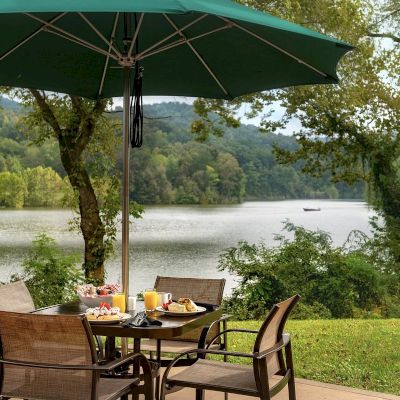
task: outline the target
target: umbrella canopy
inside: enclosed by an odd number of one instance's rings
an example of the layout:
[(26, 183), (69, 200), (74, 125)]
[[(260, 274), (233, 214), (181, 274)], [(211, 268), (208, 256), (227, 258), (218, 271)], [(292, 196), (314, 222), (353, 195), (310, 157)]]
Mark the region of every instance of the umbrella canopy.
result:
[(137, 38), (133, 46), (128, 45), (129, 56), (139, 61), (144, 68), (145, 77), (143, 95), (175, 95), (217, 98), (233, 98), (247, 93), (293, 85), (329, 83), (337, 83), (336, 66), (339, 60), (351, 47), (340, 41), (227, 0), (44, 0), (2, 0), (0, 6), (0, 70), (1, 84), (22, 87), (33, 87), (91, 98), (121, 96), (123, 75), (118, 67), (124, 64), (124, 40)]
[(71, 94), (94, 99), (124, 95), (124, 129), (122, 232), (122, 282), (126, 297), (129, 292), (129, 263), (128, 256), (129, 234), (129, 151), (130, 97), (132, 90), (130, 71), (140, 65), (144, 70), (143, 87), (137, 86), (144, 95), (176, 95), (228, 99), (253, 92), (296, 85), (330, 83), (337, 83), (336, 67), (339, 60), (352, 47), (343, 42), (227, 0), (0, 0), (0, 85), (40, 89)]

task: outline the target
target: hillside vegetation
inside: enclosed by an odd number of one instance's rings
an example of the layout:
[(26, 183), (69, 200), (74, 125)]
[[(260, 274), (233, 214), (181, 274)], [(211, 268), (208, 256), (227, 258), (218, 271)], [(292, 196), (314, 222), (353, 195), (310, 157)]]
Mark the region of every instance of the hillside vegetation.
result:
[[(275, 160), (273, 149), (274, 144), (288, 149), (296, 147), (294, 138), (288, 136), (260, 133), (256, 126), (244, 125), (237, 129), (226, 129), (224, 138), (211, 137), (204, 143), (197, 143), (189, 130), (190, 123), (195, 117), (191, 106), (180, 103), (163, 103), (145, 106), (145, 131), (144, 146), (140, 149), (133, 149), (131, 156), (131, 199), (143, 204), (203, 204), (236, 203), (245, 200), (269, 200), (307, 198), (362, 198), (364, 189), (362, 184), (351, 187), (344, 184), (331, 184), (328, 176), (318, 179), (307, 178), (300, 171), (300, 166), (280, 166)], [(63, 180), (65, 173), (61, 164), (57, 142), (48, 140), (40, 146), (32, 144), (27, 138), (20, 121), (24, 111), (18, 104), (3, 98), (0, 102), (0, 188), (12, 187), (12, 191), (0, 196), (0, 206), (11, 207), (62, 206), (61, 192), (68, 190), (68, 183)], [(117, 169), (116, 174), (120, 174), (122, 165), (120, 148), (116, 148)], [(110, 118), (117, 118), (116, 131), (109, 134), (120, 135), (118, 113), (110, 114)], [(45, 194), (42, 201), (38, 191)], [(31, 183), (33, 175), (37, 183)]]

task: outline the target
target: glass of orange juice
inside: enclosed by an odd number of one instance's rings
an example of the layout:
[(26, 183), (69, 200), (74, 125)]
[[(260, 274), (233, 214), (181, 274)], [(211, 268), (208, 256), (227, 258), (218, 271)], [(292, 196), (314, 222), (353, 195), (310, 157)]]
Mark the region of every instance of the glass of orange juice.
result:
[(126, 309), (126, 303), (125, 294), (123, 293), (116, 293), (118, 294), (114, 294), (112, 298), (112, 303), (113, 307), (119, 307), (121, 313), (124, 313)]
[(158, 304), (158, 297), (157, 292), (155, 288), (150, 288), (145, 290), (143, 294), (144, 296), (144, 302), (145, 310), (148, 311), (154, 311), (156, 308)]

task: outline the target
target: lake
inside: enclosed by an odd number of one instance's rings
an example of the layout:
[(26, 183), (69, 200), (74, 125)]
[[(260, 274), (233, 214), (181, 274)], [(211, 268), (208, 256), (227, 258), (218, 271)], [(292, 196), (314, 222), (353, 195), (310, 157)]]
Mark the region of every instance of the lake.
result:
[[(374, 213), (364, 202), (350, 201), (304, 200), (289, 201), (249, 202), (238, 205), (204, 206), (161, 206), (147, 207), (143, 218), (135, 221), (131, 226), (130, 251), (130, 289), (132, 294), (152, 286), (157, 275), (204, 277), (225, 277), (227, 281), (227, 294), (235, 284), (235, 278), (217, 270), (218, 257), (224, 249), (236, 245), (241, 239), (253, 244), (262, 241), (272, 245), (274, 233), (282, 233), (282, 221), (287, 220), (310, 229), (320, 229), (331, 233), (335, 244), (343, 244), (351, 230), (356, 229), (370, 234), (368, 220)], [(37, 234), (44, 232), (55, 238), (60, 246), (69, 251), (82, 251), (83, 246), (81, 236), (68, 230), (68, 221), (74, 216), (70, 210), (25, 209), (23, 210), (0, 210), (0, 281), (6, 281), (11, 275), (19, 270), (22, 260), (27, 256), (32, 241)], [(120, 236), (116, 248), (116, 255), (106, 263), (107, 281), (120, 281)], [(303, 207), (321, 207), (320, 212), (304, 212)]]

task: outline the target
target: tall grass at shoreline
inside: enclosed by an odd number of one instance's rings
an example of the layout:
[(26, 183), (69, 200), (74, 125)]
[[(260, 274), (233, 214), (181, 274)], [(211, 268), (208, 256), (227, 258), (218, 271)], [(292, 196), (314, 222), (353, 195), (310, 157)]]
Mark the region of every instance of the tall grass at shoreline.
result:
[[(286, 331), (291, 333), (296, 376), (323, 382), (400, 395), (400, 319), (359, 320), (355, 319), (343, 319), (341, 320), (292, 320), (287, 323)], [(256, 335), (248, 334), (230, 333), (229, 350), (250, 352)], [(228, 328), (258, 329), (261, 323), (260, 321), (231, 321)], [(249, 362), (249, 360), (230, 358), (231, 362)]]

